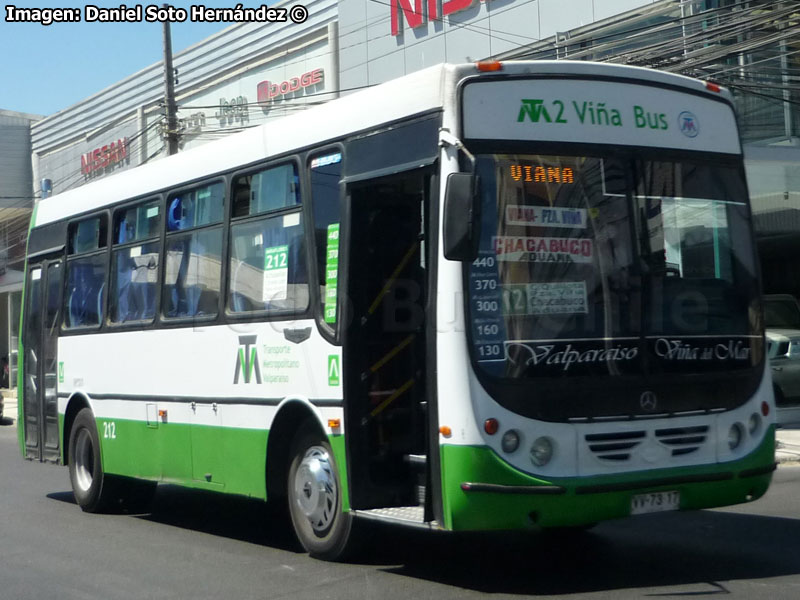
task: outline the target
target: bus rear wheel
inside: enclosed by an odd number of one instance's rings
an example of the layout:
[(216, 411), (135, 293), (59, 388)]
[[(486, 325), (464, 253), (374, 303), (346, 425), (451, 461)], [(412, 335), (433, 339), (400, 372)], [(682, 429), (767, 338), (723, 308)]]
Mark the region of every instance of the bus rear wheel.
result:
[(93, 414), (89, 408), (83, 408), (76, 416), (72, 426), (69, 445), (69, 473), (75, 499), (82, 510), (93, 513), (104, 511), (113, 495), (111, 489), (112, 483), (105, 475), (102, 468), (99, 439), (96, 422)]
[(90, 409), (84, 408), (77, 414), (71, 429), (69, 448), (69, 472), (75, 500), (82, 510), (92, 513), (123, 510), (132, 513), (141, 513), (148, 512), (156, 490), (157, 482), (110, 475), (104, 472), (101, 461), (99, 436), (95, 419)]
[(343, 560), (352, 550), (352, 515), (342, 512), (342, 501), (339, 474), (331, 447), (323, 435), (311, 426), (303, 426), (296, 434), (291, 446), (291, 460), (288, 471), (287, 486), (288, 507), (296, 536), (302, 545), (313, 557), (328, 560)]

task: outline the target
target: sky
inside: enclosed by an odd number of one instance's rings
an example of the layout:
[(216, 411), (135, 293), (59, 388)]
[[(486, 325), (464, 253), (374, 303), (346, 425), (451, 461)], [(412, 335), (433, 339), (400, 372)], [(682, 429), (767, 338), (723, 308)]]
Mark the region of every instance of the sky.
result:
[[(32, 23), (7, 22), (6, 6), (11, 5), (21, 8), (79, 8), (83, 19), (86, 4), (103, 7), (136, 6), (137, 0), (106, 2), (95, 0), (77, 0), (73, 3), (18, 0), (4, 0), (0, 9), (0, 109), (47, 116), (59, 111), (115, 83), (163, 58), (162, 24), (158, 22), (114, 23), (54, 23), (48, 26)], [(174, 54), (229, 26), (229, 23), (193, 23), (188, 20), (170, 24)], [(211, 1), (202, 3), (207, 7), (234, 8), (237, 0), (227, 2)], [(185, 2), (175, 0), (170, 5), (187, 9), (193, 4), (201, 4), (200, 0)], [(164, 4), (159, 1), (144, 1), (143, 6)], [(263, 2), (241, 2), (245, 6), (260, 6)]]

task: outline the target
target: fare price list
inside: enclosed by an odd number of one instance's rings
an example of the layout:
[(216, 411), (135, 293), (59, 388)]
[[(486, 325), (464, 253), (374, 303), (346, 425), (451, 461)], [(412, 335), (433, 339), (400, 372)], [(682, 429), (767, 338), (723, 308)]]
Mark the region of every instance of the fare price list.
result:
[(472, 334), (475, 356), (479, 362), (505, 361), (504, 342), (506, 338), (505, 323), (503, 315), (502, 288), (499, 281), (496, 256), (492, 253), (481, 253), (473, 263), (469, 271), (469, 291)]

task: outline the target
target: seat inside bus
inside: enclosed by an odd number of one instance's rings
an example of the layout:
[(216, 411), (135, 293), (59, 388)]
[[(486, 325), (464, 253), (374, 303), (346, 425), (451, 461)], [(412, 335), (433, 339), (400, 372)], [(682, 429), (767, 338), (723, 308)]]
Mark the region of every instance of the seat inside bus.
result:
[(77, 327), (99, 325), (102, 313), (104, 283), (102, 271), (97, 271), (89, 258), (70, 262), (68, 269), (68, 299), (67, 303), (68, 327)]
[[(155, 312), (155, 306), (157, 283), (158, 251), (148, 251), (148, 246), (154, 243), (150, 242), (138, 247), (116, 251), (114, 255), (114, 294), (111, 321), (118, 322), (136, 321), (153, 318)], [(116, 243), (123, 244), (135, 240), (134, 227), (123, 219), (120, 224)]]

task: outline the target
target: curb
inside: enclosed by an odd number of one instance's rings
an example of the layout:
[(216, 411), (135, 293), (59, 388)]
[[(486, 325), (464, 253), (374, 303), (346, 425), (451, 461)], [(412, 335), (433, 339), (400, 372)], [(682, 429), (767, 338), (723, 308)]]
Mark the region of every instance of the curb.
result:
[(787, 463), (800, 463), (800, 446), (793, 444), (789, 444), (776, 439), (776, 461), (779, 465)]

